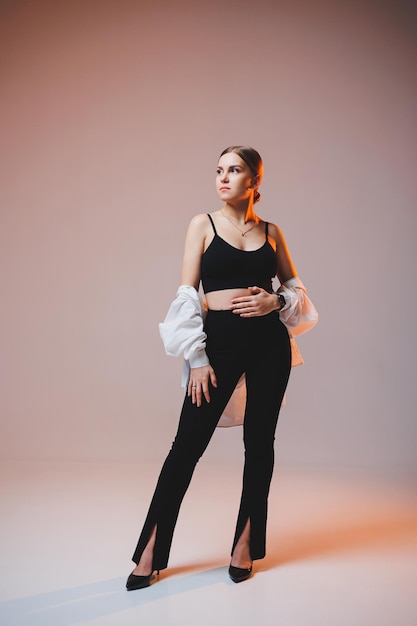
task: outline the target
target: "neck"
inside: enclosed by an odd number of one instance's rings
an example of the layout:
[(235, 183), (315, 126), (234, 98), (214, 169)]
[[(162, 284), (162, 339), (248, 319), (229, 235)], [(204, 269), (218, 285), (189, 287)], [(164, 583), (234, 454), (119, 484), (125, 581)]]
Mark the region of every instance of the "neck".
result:
[(223, 208), (223, 212), (232, 217), (237, 221), (241, 221), (245, 223), (249, 221), (258, 221), (257, 217), (254, 210), (252, 197), (251, 199), (240, 202), (232, 203), (226, 203)]

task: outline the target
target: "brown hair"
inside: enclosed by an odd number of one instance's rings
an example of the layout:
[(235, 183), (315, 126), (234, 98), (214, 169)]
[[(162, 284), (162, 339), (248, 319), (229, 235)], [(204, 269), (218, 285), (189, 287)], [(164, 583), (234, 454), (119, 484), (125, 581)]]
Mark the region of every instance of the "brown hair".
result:
[[(254, 148), (247, 146), (230, 146), (221, 153), (220, 157), (228, 153), (236, 153), (246, 164), (249, 168), (254, 178), (256, 178), (260, 184), (263, 174), (263, 163), (260, 155)], [(254, 203), (258, 202), (261, 196), (258, 190), (255, 190), (254, 195)]]

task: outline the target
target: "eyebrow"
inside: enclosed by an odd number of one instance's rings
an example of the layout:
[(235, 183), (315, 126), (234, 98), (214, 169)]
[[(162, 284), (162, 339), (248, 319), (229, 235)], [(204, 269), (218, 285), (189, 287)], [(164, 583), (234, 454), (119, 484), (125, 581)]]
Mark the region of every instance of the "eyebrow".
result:
[[(234, 168), (242, 168), (243, 166), (239, 164), (235, 164), (235, 165), (232, 164), (227, 167), (227, 169)], [(218, 169), (224, 169), (223, 167), (218, 165), (217, 168)]]

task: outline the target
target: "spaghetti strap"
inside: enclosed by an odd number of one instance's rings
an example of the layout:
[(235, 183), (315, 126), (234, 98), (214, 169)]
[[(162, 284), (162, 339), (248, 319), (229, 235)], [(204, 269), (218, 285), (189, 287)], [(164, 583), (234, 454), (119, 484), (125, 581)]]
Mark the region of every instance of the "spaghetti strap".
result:
[(210, 220), (211, 224), (213, 228), (214, 234), (217, 235), (217, 232), (215, 227), (214, 222), (211, 215), (209, 214), (207, 214)]
[(268, 223), (266, 220), (265, 225), (265, 236), (267, 242), (268, 239)]

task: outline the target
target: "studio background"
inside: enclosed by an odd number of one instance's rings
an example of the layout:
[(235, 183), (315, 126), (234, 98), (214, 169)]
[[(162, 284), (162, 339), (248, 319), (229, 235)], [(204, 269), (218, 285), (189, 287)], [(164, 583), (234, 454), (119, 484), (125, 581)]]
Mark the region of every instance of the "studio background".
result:
[[(282, 228), (300, 276), (320, 314), (319, 326), (298, 341), (306, 363), (293, 371), (277, 432), (277, 458), (280, 464), (393, 471), (416, 471), (416, 221), (416, 14), (410, 2), (287, 1), (222, 2), (99, 0), (2, 2), (0, 12), (1, 163), (0, 172), (1, 372), (1, 457), (6, 460), (147, 461), (162, 460), (174, 436), (183, 393), (180, 386), (181, 360), (166, 357), (157, 330), (178, 288), (185, 232), (191, 216), (220, 208), (213, 183), (220, 150), (231, 144), (252, 144), (263, 156), (265, 171), (259, 214)], [(241, 429), (217, 430), (206, 460), (225, 463), (241, 456)]]

